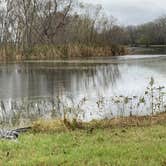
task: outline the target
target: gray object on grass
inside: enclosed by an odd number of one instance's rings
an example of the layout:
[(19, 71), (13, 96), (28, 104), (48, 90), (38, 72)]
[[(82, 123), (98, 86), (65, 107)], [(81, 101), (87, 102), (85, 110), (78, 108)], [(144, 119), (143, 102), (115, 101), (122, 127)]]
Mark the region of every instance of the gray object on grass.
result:
[(21, 128), (13, 130), (10, 130), (0, 129), (0, 139), (7, 139), (12, 140), (13, 138), (13, 140), (18, 138), (21, 132), (22, 133), (26, 132), (32, 128), (30, 127), (26, 127), (28, 128)]

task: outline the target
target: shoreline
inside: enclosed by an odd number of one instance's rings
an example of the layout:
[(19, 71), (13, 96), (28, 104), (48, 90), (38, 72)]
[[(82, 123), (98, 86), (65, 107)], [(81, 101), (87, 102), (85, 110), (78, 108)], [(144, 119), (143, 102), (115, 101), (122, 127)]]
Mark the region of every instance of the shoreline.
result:
[(166, 58), (166, 55), (158, 54), (160, 55), (133, 55), (127, 54), (129, 55), (110, 56), (96, 57), (96, 56), (88, 58), (84, 57), (85, 58), (75, 58), (63, 59), (45, 60), (24, 60), (18, 61), (14, 60), (8, 61), (0, 61), (0, 64), (16, 64), (37, 63), (52, 63), (56, 64), (60, 63), (69, 64), (103, 64), (112, 64), (129, 63), (133, 63), (135, 61), (143, 61), (151, 59), (151, 60), (155, 60), (159, 58)]
[(50, 120), (43, 120), (41, 119), (33, 123), (31, 127), (32, 131), (32, 132), (39, 133), (52, 133), (62, 131), (62, 132), (70, 130), (72, 131), (76, 130), (80, 130), (99, 129), (103, 129), (110, 128), (114, 129), (119, 128), (138, 127), (144, 127), (156, 125), (166, 124), (166, 112), (162, 112), (155, 115), (139, 116), (133, 116), (116, 118), (99, 120), (93, 120), (89, 122), (86, 122), (76, 121), (74, 118), (73, 121), (69, 121), (66, 119), (62, 120), (58, 119)]
[[(110, 166), (115, 165), (131, 165), (158, 166), (165, 165), (166, 159), (165, 151), (166, 141), (166, 122), (164, 119), (164, 123), (158, 124), (149, 125), (141, 126), (124, 126), (113, 128), (87, 128), (83, 130), (78, 129), (74, 130), (59, 131), (53, 132), (53, 130), (49, 132), (39, 131), (41, 132), (29, 132), (24, 134), (19, 137), (17, 141), (12, 141), (0, 140), (0, 165), (30, 165), (28, 166), (44, 165), (55, 166), (53, 165), (72, 166), (81, 166), (106, 165)], [(164, 117), (166, 117), (166, 113), (164, 113)]]

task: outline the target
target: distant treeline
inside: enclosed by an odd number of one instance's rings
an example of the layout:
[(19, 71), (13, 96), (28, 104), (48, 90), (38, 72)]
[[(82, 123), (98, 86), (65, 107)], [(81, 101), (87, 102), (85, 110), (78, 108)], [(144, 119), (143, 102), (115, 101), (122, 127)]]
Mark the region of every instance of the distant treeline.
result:
[(69, 56), (68, 50), (75, 50), (75, 52), (71, 53), (74, 57), (75, 54), (82, 54), (79, 56), (97, 54), (96, 51), (100, 55), (109, 55), (124, 54), (126, 50), (122, 47), (120, 47), (116, 44), (120, 44), (123, 42), (119, 42), (123, 32), (119, 31), (119, 27), (115, 25), (116, 20), (113, 18), (108, 18), (104, 13), (102, 6), (98, 5), (86, 4), (79, 2), (75, 0), (0, 0), (0, 55), (1, 59), (41, 59), (39, 58), (47, 59), (48, 53), (45, 52), (49, 50), (49, 54), (52, 58), (65, 56)]
[(120, 44), (126, 44), (130, 45), (135, 46), (143, 45), (149, 47), (147, 46), (154, 45), (166, 45), (166, 16), (163, 16), (156, 19), (154, 21), (139, 25), (135, 26), (126, 26), (128, 27), (117, 26), (117, 28), (120, 33), (117, 33), (119, 37), (116, 38), (118, 39), (112, 38), (112, 42), (113, 41)]

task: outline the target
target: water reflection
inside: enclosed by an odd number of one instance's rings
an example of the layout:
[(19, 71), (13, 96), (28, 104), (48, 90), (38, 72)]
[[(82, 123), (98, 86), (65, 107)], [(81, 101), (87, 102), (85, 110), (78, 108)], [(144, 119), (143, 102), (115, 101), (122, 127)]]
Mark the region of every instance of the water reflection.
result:
[(107, 89), (111, 86), (115, 85), (118, 78), (120, 78), (120, 74), (118, 65), (108, 65), (76, 66), (72, 67), (72, 64), (66, 68), (63, 64), (59, 66), (54, 65), (44, 66), (41, 64), (19, 64), (13, 65), (1, 66), (0, 71), (0, 99), (6, 99), (10, 98), (14, 99), (17, 98), (30, 97), (28, 98), (35, 97), (41, 97), (45, 96), (48, 97), (52, 96), (53, 97), (61, 95), (68, 95), (66, 94), (75, 95), (88, 93), (94, 89), (98, 94), (98, 91)]

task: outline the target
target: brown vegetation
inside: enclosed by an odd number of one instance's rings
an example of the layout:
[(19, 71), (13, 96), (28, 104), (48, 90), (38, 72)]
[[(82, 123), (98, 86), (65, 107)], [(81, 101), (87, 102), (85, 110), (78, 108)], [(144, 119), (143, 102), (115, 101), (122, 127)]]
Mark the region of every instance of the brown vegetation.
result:
[(113, 18), (107, 18), (104, 13), (100, 5), (96, 5), (86, 4), (72, 0), (48, 0), (44, 1), (38, 0), (31, 0), (27, 1), (23, 0), (1, 0), (0, 5), (0, 60), (7, 60), (44, 59), (50, 60), (48, 59), (91, 56), (125, 55), (125, 49), (118, 46), (120, 38), (121, 31), (117, 28), (115, 22), (117, 21)]
[(69, 45), (53, 46), (49, 46), (45, 45), (41, 46), (35, 46), (31, 51), (27, 52), (13, 49), (15, 48), (9, 47), (8, 48), (6, 52), (4, 48), (0, 48), (0, 61), (13, 61), (32, 60), (53, 60), (67, 58), (76, 58), (95, 57), (109, 56), (124, 55), (128, 53), (126, 52), (128, 52), (126, 48), (122, 46), (111, 46), (113, 47), (95, 46), (79, 45), (73, 44), (67, 44)]
[(36, 122), (33, 123), (33, 125), (32, 130), (35, 132), (40, 132), (49, 133), (65, 131), (78, 129), (87, 130), (88, 132), (92, 132), (95, 129), (115, 128), (136, 127), (144, 127), (154, 125), (162, 124), (166, 124), (166, 112), (151, 116), (135, 116), (119, 118), (114, 118), (110, 120), (107, 119), (103, 120), (94, 120), (90, 122), (87, 123), (83, 122), (78, 122), (74, 120), (73, 121), (61, 120), (56, 120), (58, 119), (52, 120), (40, 120)]

